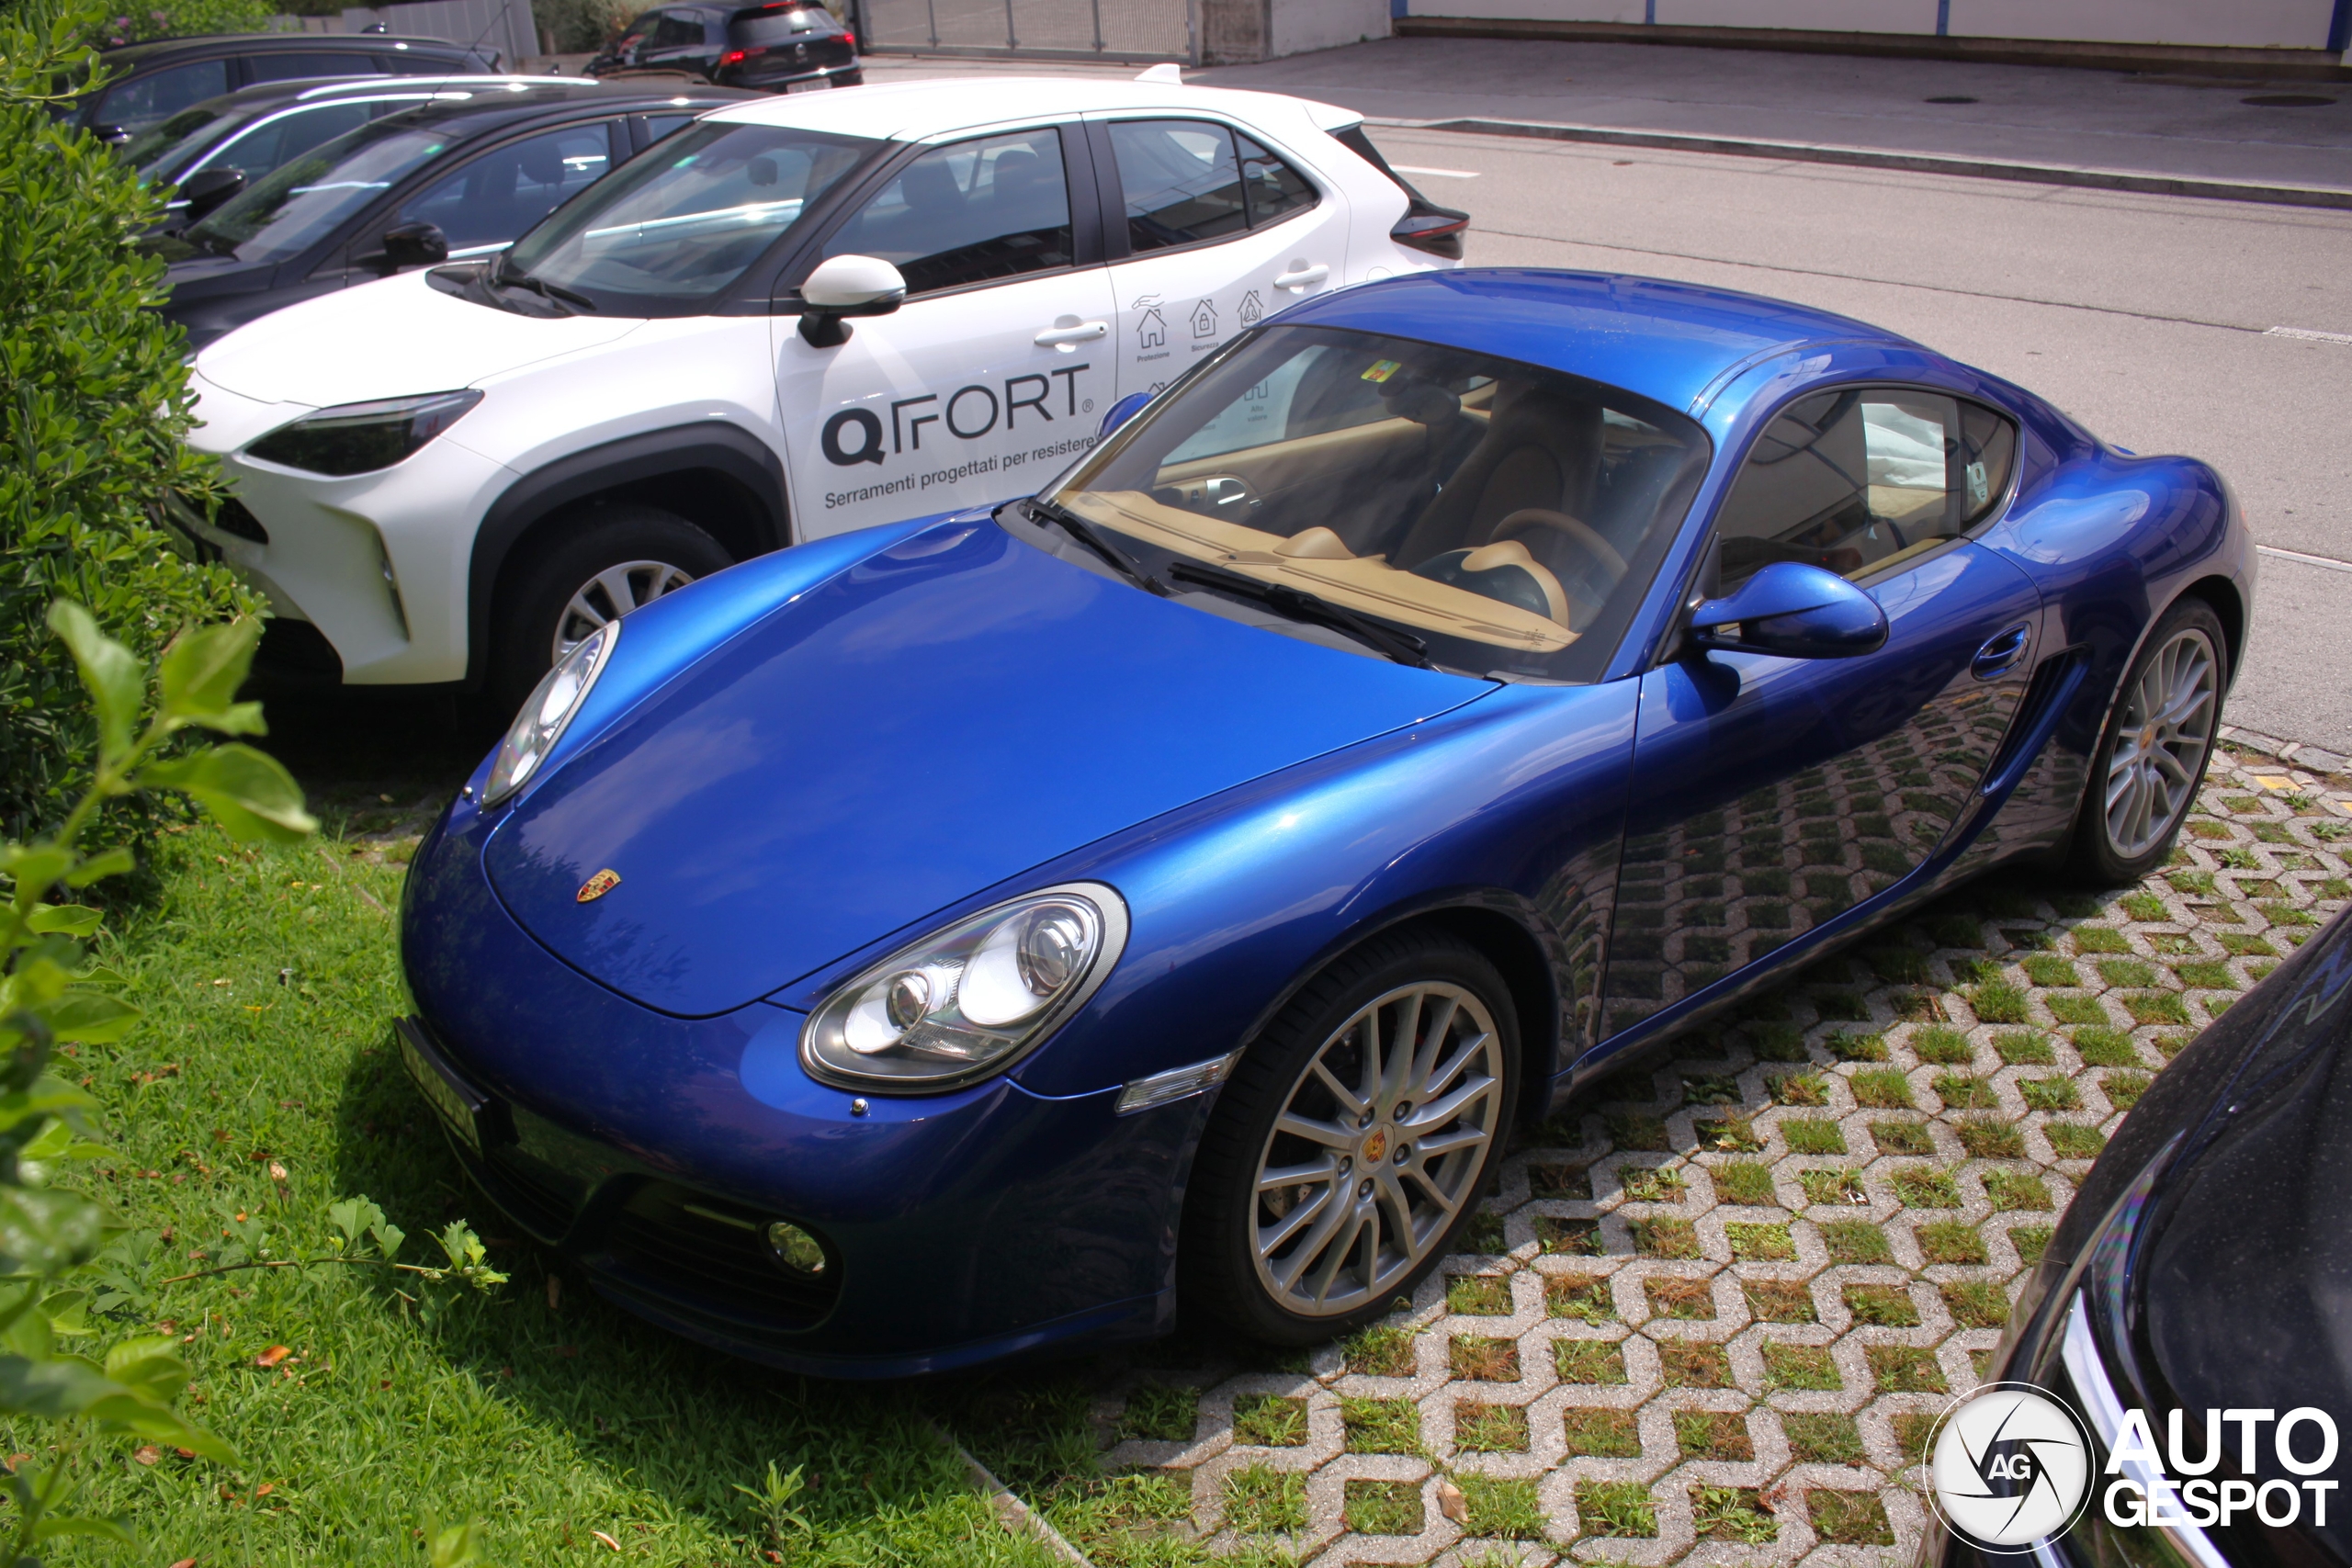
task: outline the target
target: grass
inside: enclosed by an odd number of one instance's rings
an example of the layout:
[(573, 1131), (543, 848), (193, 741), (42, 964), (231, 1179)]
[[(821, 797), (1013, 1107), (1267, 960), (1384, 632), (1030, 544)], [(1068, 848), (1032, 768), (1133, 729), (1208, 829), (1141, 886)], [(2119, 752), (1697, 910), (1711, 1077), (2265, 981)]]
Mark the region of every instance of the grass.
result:
[(1377, 1378), (1409, 1378), (1421, 1368), (1413, 1351), (1413, 1330), (1390, 1324), (1378, 1324), (1359, 1333), (1341, 1348), (1349, 1371)]
[(1843, 1298), (1856, 1324), (1874, 1326), (1916, 1327), (1921, 1321), (1917, 1306), (1906, 1291), (1897, 1285), (1849, 1284), (1844, 1288)]
[(1308, 1436), (1306, 1404), (1304, 1399), (1269, 1394), (1245, 1394), (1237, 1399), (1234, 1408), (1234, 1439), (1237, 1444), (1275, 1447), (1303, 1446)]
[(1811, 1323), (1818, 1318), (1808, 1287), (1802, 1280), (1744, 1280), (1741, 1286), (1752, 1315), (1760, 1321), (1789, 1323)]
[[(1818, 1119), (1789, 1119), (1780, 1122), (1780, 1129), (1791, 1152), (1804, 1155), (1844, 1155), (1849, 1152), (1844, 1134), (1837, 1122)], [(1765, 1172), (1764, 1190), (1769, 1192), (1770, 1185), (1769, 1172)], [(1763, 1201), (1773, 1201), (1769, 1196)]]
[(1734, 1160), (1711, 1168), (1711, 1173), (1719, 1197), (1723, 1202), (1743, 1206), (1770, 1206), (1777, 1201), (1773, 1179), (1768, 1167), (1752, 1160)]
[(1583, 1481), (1576, 1488), (1577, 1507), (1584, 1536), (1652, 1538), (1657, 1534), (1656, 1509), (1645, 1483), (1637, 1482)]
[(1450, 1313), (1464, 1315), (1508, 1316), (1514, 1311), (1510, 1281), (1508, 1277), (1486, 1275), (1450, 1276), (1447, 1281), (1447, 1306)]
[(1706, 1388), (1721, 1388), (1732, 1385), (1728, 1356), (1723, 1346), (1696, 1341), (1677, 1339), (1663, 1341), (1659, 1346), (1659, 1359), (1667, 1386)]
[(1840, 1030), (1832, 1035), (1827, 1043), (1831, 1053), (1843, 1062), (1883, 1062), (1888, 1060), (1888, 1050), (1883, 1034), (1873, 1032), (1864, 1033)]
[(1730, 1222), (1724, 1226), (1736, 1260), (1743, 1261), (1792, 1260), (1797, 1256), (1788, 1226), (1784, 1224)]
[(1974, 1052), (1963, 1032), (1947, 1026), (1932, 1025), (1921, 1028), (1915, 1032), (1910, 1043), (1913, 1050), (1925, 1064), (1948, 1066), (1973, 1062)]
[(1753, 1447), (1745, 1418), (1738, 1413), (1698, 1411), (1677, 1411), (1671, 1416), (1679, 1451), (1686, 1458), (1747, 1462), (1754, 1458)]
[(1613, 1320), (1617, 1314), (1609, 1280), (1602, 1277), (1580, 1274), (1546, 1275), (1544, 1281), (1546, 1309), (1549, 1316), (1581, 1319), (1590, 1325)]
[(1689, 1488), (1694, 1529), (1697, 1538), (1764, 1546), (1777, 1538), (1777, 1524), (1771, 1513), (1759, 1501), (1758, 1489), (1699, 1484)]
[(1194, 1436), (1198, 1399), (1197, 1390), (1145, 1383), (1131, 1392), (1117, 1424), (1116, 1436), (1122, 1440), (1132, 1438), (1165, 1441), (1188, 1441)]
[(1471, 1400), (1456, 1400), (1454, 1406), (1454, 1446), (1460, 1450), (1484, 1452), (1526, 1452), (1530, 1447), (1526, 1411), (1522, 1407), (1490, 1404)]
[(1539, 1164), (1529, 1166), (1531, 1196), (1537, 1199), (1571, 1200), (1590, 1200), (1593, 1195), (1589, 1167), (1582, 1164)]
[(1988, 1023), (2024, 1023), (2030, 1018), (2027, 991), (2006, 980), (1993, 979), (1979, 984), (1966, 993), (1966, 999), (1980, 1021)]
[(1999, 1327), (2007, 1321), (2011, 1304), (1999, 1283), (1986, 1280), (1946, 1282), (1940, 1288), (1940, 1293), (1954, 1320), (1963, 1327), (1973, 1328)]
[(2072, 1036), (2075, 1048), (2086, 1066), (2138, 1066), (2141, 1061), (2136, 1048), (2128, 1032), (2109, 1027), (2077, 1028)]
[(1541, 1540), (1546, 1521), (1535, 1481), (1499, 1478), (1467, 1472), (1454, 1478), (1464, 1495), (1464, 1529), (1467, 1535), (1481, 1539)]
[(1590, 1407), (1568, 1407), (1562, 1415), (1568, 1455), (1600, 1458), (1637, 1458), (1643, 1453), (1635, 1411)]
[(1369, 1535), (1417, 1535), (1423, 1528), (1425, 1509), (1418, 1483), (1352, 1480), (1344, 1483), (1343, 1519), (1349, 1529)]
[(2053, 1064), (2056, 1060), (2054, 1049), (2048, 1036), (2038, 1031), (2018, 1031), (1995, 1034), (1992, 1043), (2005, 1065), (2024, 1065), (2045, 1066)]
[(1987, 1260), (1987, 1254), (1982, 1238), (1973, 1227), (1961, 1221), (1937, 1221), (1919, 1225), (1915, 1233), (1923, 1257), (1929, 1265), (1982, 1265)]
[(1793, 1458), (1799, 1462), (1851, 1465), (1863, 1464), (1866, 1453), (1853, 1416), (1836, 1413), (1782, 1413), (1780, 1417)]
[(1798, 1175), (1810, 1205), (1850, 1205), (1868, 1201), (1859, 1173), (1849, 1168), (1804, 1170)]
[(1843, 1388), (1843, 1382), (1836, 1367), (1828, 1347), (1789, 1344), (1768, 1340), (1760, 1347), (1770, 1390), (1832, 1391)]
[(1230, 1471), (1225, 1481), (1225, 1515), (1227, 1523), (1243, 1535), (1290, 1533), (1305, 1529), (1309, 1519), (1304, 1474), (1276, 1471), (1260, 1462)]
[(2148, 1074), (2141, 1072), (2111, 1072), (2101, 1078), (2101, 1087), (2110, 1103), (2120, 1110), (2127, 1110), (2132, 1107), (2144, 1093), (2152, 1081)]
[(2021, 1261), (2029, 1266), (2041, 1261), (2052, 1234), (2052, 1228), (2041, 1226), (2022, 1226), (2012, 1229), (2008, 1234)]
[(1419, 1410), (1413, 1400), (1342, 1397), (1340, 1402), (1346, 1451), (1357, 1453), (1389, 1453), (1417, 1455), (1423, 1452)]
[(1517, 1341), (1501, 1337), (1463, 1335), (1453, 1337), (1449, 1342), (1449, 1366), (1453, 1377), (1480, 1381), (1512, 1382), (1521, 1376)]
[(2044, 997), (2044, 1003), (2057, 1022), (2064, 1025), (2098, 1026), (2107, 1024), (2108, 1015), (2102, 1003), (2095, 997), (2052, 994)]
[(1825, 1221), (1818, 1227), (1831, 1261), (1839, 1264), (1873, 1264), (1892, 1261), (1892, 1252), (1883, 1231), (1876, 1224), (1861, 1220)]
[(1681, 1201), (1688, 1192), (1688, 1179), (1679, 1168), (1627, 1168), (1619, 1171), (1627, 1198), (1634, 1201), (1674, 1203)]
[[(515, 1279), (496, 1296), (412, 1304), (370, 1269), (268, 1269), (157, 1286), (197, 1237), (218, 1234), (223, 1213), (252, 1213), (277, 1248), (326, 1252), (325, 1205), (364, 1192), (410, 1234), (413, 1262), (429, 1232), (459, 1218), (491, 1239), (512, 1230), (469, 1190), (385, 1041), (388, 1021), (406, 1008), (391, 933), (402, 865), (424, 815), (382, 805), (329, 791), (313, 799), (329, 830), (307, 845), (239, 849), (206, 829), (166, 836), (155, 856), (153, 902), (116, 919), (103, 953), (146, 1016), (123, 1042), (80, 1052), (119, 1180), (90, 1183), (152, 1254), (133, 1306), (142, 1325), (167, 1319), (204, 1329), (187, 1343), (196, 1413), (245, 1456), (242, 1472), (168, 1458), (153, 1467), (107, 1461), (89, 1472), (84, 1512), (124, 1512), (161, 1561), (374, 1565), (405, 1557), (419, 1508), (482, 1520), (493, 1561), (590, 1564), (605, 1554), (593, 1530), (624, 1540), (633, 1562), (682, 1565), (751, 1559), (767, 1540), (735, 1485), (758, 1486), (770, 1462), (804, 1468), (810, 1546), (838, 1559), (1044, 1563), (1041, 1549), (1001, 1530), (912, 1393), (811, 1384), (700, 1349), (574, 1291), (551, 1310), (544, 1266), (525, 1248), (502, 1241), (491, 1257)], [(265, 1347), (284, 1344), (295, 1374), (272, 1376), (253, 1364)], [(272, 1505), (223, 1507), (221, 1489), (249, 1496), (266, 1481)]]
[(1892, 1546), (1895, 1540), (1883, 1502), (1875, 1494), (1816, 1489), (1805, 1492), (1806, 1506), (1815, 1531), (1823, 1541), (1835, 1544)]
[(1925, 1122), (1876, 1121), (1870, 1123), (1870, 1131), (1880, 1150), (1887, 1155), (1908, 1156), (1923, 1156), (1934, 1154), (1934, 1144)]
[(1653, 1313), (1657, 1315), (1678, 1320), (1713, 1319), (1716, 1314), (1712, 1290), (1708, 1280), (1656, 1275), (1644, 1281), (1645, 1287)]
[(1922, 1348), (1895, 1345), (1874, 1345), (1866, 1347), (1866, 1354), (1875, 1385), (1881, 1392), (1949, 1393), (1948, 1383), (1931, 1351)]
[(1690, 1220), (1674, 1216), (1661, 1216), (1634, 1221), (1631, 1227), (1637, 1250), (1646, 1256), (1681, 1259), (1697, 1258), (1701, 1254), (1695, 1229)]
[(2097, 1128), (2077, 1123), (2053, 1122), (2046, 1124), (2043, 1130), (2057, 1159), (2095, 1159), (2106, 1146), (2107, 1139)]
[(1826, 1077), (1816, 1070), (1781, 1075), (1770, 1078), (1768, 1084), (1772, 1097), (1777, 1103), (1789, 1106), (1819, 1107), (1826, 1104), (1828, 1092)]
[(1931, 1167), (1906, 1167), (1894, 1171), (1891, 1183), (1905, 1206), (1914, 1208), (1950, 1209), (1961, 1207), (1962, 1200), (1958, 1187), (1948, 1172)]
[(1894, 1416), (1892, 1425), (1905, 1466), (1926, 1463), (1928, 1441), (1933, 1431), (1937, 1415), (1927, 1412), (1903, 1412)]
[(1988, 1197), (1996, 1210), (2050, 1211), (2053, 1201), (2040, 1175), (1994, 1168), (1984, 1173), (1984, 1181)]
[(1989, 1079), (1977, 1075), (1939, 1074), (1932, 1080), (1932, 1088), (1947, 1110), (1991, 1110), (1998, 1104), (1997, 1097)]
[(1893, 1069), (1874, 1069), (1857, 1072), (1849, 1081), (1858, 1104), (1869, 1109), (1909, 1109), (1913, 1104), (1908, 1080), (1901, 1071)]
[(1971, 1115), (1961, 1120), (1954, 1130), (1970, 1157), (2010, 1159), (2023, 1158), (2025, 1151), (2022, 1134), (2017, 1126), (1990, 1115)]
[(2019, 1077), (2017, 1086), (2030, 1110), (2054, 1111), (2077, 1109), (2082, 1101), (2073, 1080), (2061, 1077), (2046, 1076), (2034, 1077)]
[[(2131, 949), (2123, 933), (2111, 928), (2086, 925), (2076, 927), (2073, 934), (2075, 951), (2084, 955), (2127, 953)], [(2165, 918), (2159, 913), (2157, 919)]]
[(1555, 1368), (1561, 1382), (1595, 1385), (1625, 1383), (1628, 1380), (1622, 1351), (1616, 1344), (1606, 1341), (1577, 1339), (1558, 1339), (1554, 1341)]
[(1602, 1249), (1597, 1221), (1590, 1219), (1568, 1219), (1547, 1215), (1536, 1215), (1534, 1221), (1534, 1230), (1542, 1250), (1548, 1256), (1599, 1256)]

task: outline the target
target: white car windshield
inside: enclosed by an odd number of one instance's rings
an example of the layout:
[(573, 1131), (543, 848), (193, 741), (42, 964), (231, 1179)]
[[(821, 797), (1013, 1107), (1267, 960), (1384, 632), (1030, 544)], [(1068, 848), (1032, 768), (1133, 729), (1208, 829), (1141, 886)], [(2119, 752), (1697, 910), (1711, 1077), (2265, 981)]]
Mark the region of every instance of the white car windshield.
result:
[(784, 127), (705, 122), (678, 132), (554, 213), (511, 249), (507, 267), (549, 285), (586, 296), (609, 314), (646, 313), (661, 302), (700, 301), (727, 288), (841, 178), (881, 149), (878, 141)]
[(187, 238), (192, 246), (252, 261), (282, 259), (305, 251), (358, 209), (447, 147), (453, 139), (446, 128), (382, 121), (353, 130), (278, 168), (188, 231)]
[(1306, 595), (1349, 616), (1375, 618), (1417, 637), (1434, 664), (1476, 674), (1577, 681), (1596, 680), (1652, 578), (1709, 464), (1712, 444), (1695, 423), (1643, 397), (1553, 369), (1446, 346), (1351, 331), (1301, 326), (1272, 328), (1242, 341), (1111, 439), (1040, 502), (1080, 517), (1172, 592), (1240, 599)]

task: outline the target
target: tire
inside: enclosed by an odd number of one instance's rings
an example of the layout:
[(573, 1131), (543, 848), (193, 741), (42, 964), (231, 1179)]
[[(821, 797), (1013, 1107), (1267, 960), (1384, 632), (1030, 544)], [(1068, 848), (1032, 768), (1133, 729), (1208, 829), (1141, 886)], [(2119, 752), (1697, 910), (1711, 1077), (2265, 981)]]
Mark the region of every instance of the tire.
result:
[(2110, 887), (2138, 882), (2165, 864), (2200, 787), (2217, 739), (2229, 678), (2227, 641), (2218, 615), (2203, 600), (2179, 600), (2162, 615), (2120, 684), (2093, 760), (2071, 851), (2069, 870), (2084, 883)]
[[(1252, 1043), (1219, 1099), (1193, 1163), (1180, 1252), (1180, 1289), (1188, 1314), (1205, 1314), (1264, 1342), (1297, 1346), (1351, 1333), (1393, 1310), (1448, 1254), (1475, 1213), (1489, 1175), (1500, 1159), (1521, 1080), (1519, 1027), (1508, 988), (1491, 963), (1463, 941), (1432, 931), (1377, 937), (1340, 958), (1304, 987)], [(1363, 1021), (1375, 1016), (1389, 1082), (1363, 1097)], [(1321, 1171), (1261, 1194), (1261, 1168)], [(1319, 1143), (1276, 1127), (1283, 1120), (1316, 1122), (1331, 1134)], [(1412, 1102), (1413, 1089), (1434, 1082), (1442, 1111), (1434, 1118)], [(1393, 1048), (1409, 1013), (1419, 1046), (1401, 1062)], [(1412, 1071), (1439, 1028), (1445, 1041), (1430, 1067)], [(1430, 1161), (1426, 1145), (1441, 1136), (1447, 1145)]]
[(510, 586), (501, 594), (499, 624), (493, 626), (490, 696), (500, 716), (512, 716), (554, 661), (560, 648), (588, 635), (597, 624), (732, 564), (734, 558), (709, 535), (675, 513), (643, 506), (623, 504), (580, 515), (576, 531), (563, 534), (521, 562), (509, 564)]

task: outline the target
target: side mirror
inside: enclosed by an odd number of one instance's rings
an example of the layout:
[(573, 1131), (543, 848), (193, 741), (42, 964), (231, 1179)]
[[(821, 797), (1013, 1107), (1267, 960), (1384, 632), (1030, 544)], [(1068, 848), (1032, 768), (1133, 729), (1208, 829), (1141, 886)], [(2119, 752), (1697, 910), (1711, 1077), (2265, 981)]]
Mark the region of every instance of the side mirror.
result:
[(410, 220), (387, 229), (382, 237), (385, 259), (395, 270), (442, 263), (448, 259), (449, 250), (446, 236), (437, 225), (424, 220)]
[(1137, 413), (1150, 400), (1151, 393), (1136, 391), (1119, 400), (1106, 412), (1099, 429), (1098, 439), (1106, 438)]
[(131, 132), (128, 128), (111, 122), (102, 122), (92, 125), (89, 129), (94, 137), (105, 143), (111, 145), (119, 145), (130, 140)]
[(897, 311), (908, 288), (897, 266), (878, 258), (854, 254), (834, 255), (819, 265), (801, 286), (802, 309), (799, 333), (811, 346), (828, 348), (842, 345), (850, 335), (843, 318), (878, 316)]
[(191, 176), (180, 188), (179, 195), (186, 203), (186, 219), (191, 222), (198, 220), (223, 205), (245, 187), (246, 176), (242, 169), (223, 166), (205, 169)]
[(1703, 602), (1692, 614), (1689, 623), (1691, 643), (1701, 649), (1728, 649), (1804, 659), (1845, 658), (1870, 654), (1883, 647), (1889, 634), (1888, 621), (1877, 603), (1841, 577), (1816, 567), (1792, 562), (1771, 562), (1758, 570), (1730, 595)]

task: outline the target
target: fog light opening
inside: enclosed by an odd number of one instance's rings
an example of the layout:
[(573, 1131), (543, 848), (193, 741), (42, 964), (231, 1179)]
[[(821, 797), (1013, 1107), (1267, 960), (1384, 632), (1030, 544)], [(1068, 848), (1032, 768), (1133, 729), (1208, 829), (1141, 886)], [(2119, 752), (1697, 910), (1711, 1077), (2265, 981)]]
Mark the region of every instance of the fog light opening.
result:
[(779, 1221), (766, 1226), (765, 1238), (775, 1258), (787, 1270), (808, 1279), (821, 1278), (827, 1272), (827, 1259), (821, 1245), (807, 1231), (790, 1223)]

